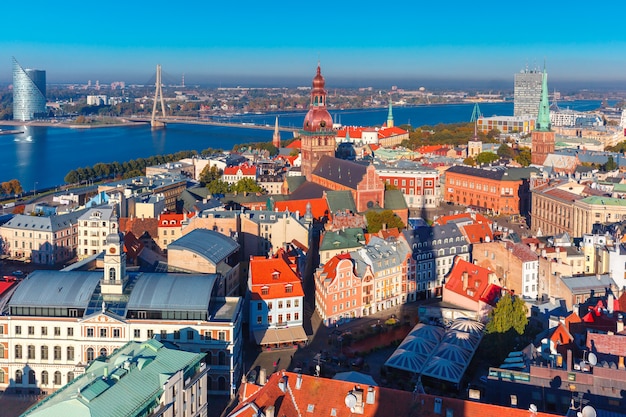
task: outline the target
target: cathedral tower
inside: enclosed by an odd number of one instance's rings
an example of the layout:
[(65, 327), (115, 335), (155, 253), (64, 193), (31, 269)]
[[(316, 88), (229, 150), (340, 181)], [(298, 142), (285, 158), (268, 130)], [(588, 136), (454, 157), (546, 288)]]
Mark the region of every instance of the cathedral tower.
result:
[(531, 160), (533, 165), (543, 165), (549, 153), (554, 153), (555, 147), (555, 133), (551, 129), (548, 94), (547, 75), (544, 65), (540, 103), (538, 113), (535, 129), (532, 133), (531, 146)]
[(274, 131), (273, 136), (272, 144), (279, 150), (281, 146), (280, 141), (280, 133), (279, 129), (278, 116), (276, 118)]
[(316, 76), (313, 79), (311, 94), (310, 108), (304, 120), (303, 128), (300, 132), (301, 142), (301, 164), (302, 174), (306, 177), (307, 181), (311, 181), (311, 175), (321, 157), (325, 155), (335, 157), (336, 133), (333, 129), (333, 125), (332, 118), (327, 109), (326, 104), (327, 93), (325, 89), (325, 81), (321, 73), (320, 65), (318, 64)]

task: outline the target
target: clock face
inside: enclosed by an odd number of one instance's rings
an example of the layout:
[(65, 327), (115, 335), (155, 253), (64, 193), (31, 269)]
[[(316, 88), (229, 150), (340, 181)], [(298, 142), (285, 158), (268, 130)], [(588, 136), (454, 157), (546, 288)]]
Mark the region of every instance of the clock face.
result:
[(116, 253), (116, 249), (115, 247), (111, 247), (109, 250), (109, 251), (111, 254), (115, 254)]

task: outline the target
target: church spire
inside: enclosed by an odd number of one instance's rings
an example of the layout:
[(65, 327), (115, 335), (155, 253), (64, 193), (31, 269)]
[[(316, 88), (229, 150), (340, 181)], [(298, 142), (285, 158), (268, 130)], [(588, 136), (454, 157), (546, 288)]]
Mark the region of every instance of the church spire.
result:
[(387, 123), (387, 127), (389, 128), (394, 127), (394, 122), (392, 110), (392, 100), (390, 96), (388, 110)]
[(273, 136), (272, 144), (278, 149), (280, 149), (280, 134), (279, 130), (278, 115), (276, 118), (274, 131)]
[(542, 79), (542, 85), (540, 102), (537, 120), (536, 125), (536, 130), (539, 131), (547, 132), (551, 130), (550, 116), (548, 94), (547, 75), (544, 63), (544, 67)]

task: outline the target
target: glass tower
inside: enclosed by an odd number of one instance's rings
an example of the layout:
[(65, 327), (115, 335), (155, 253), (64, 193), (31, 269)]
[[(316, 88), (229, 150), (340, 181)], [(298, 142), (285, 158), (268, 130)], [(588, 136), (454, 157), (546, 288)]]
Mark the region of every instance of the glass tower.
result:
[(28, 69), (22, 68), (14, 57), (13, 62), (13, 120), (27, 121), (46, 116), (46, 74), (44, 70)]

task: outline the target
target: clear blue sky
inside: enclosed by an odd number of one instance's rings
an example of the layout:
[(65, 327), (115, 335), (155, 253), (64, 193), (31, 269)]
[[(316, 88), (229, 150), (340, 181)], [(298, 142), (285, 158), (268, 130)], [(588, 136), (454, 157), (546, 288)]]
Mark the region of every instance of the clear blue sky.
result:
[(25, 67), (46, 69), (49, 83), (86, 80), (141, 82), (149, 80), (158, 62), (166, 73), (177, 78), (184, 72), (189, 82), (241, 79), (246, 80), (256, 76), (301, 79), (304, 85), (309, 85), (319, 58), (326, 78), (372, 79), (376, 78), (425, 80), (435, 78), (512, 80), (513, 74), (526, 66), (542, 66), (545, 58), (551, 80), (579, 81), (626, 80), (626, 33), (622, 27), (626, 3), (610, 2), (598, 9), (592, 4), (529, 1), (522, 2), (484, 1), (381, 1), (373, 3), (361, 1), (205, 1), (66, 1), (33, 0), (21, 2), (8, 1), (3, 4), (0, 28), (0, 82), (10, 81), (12, 55)]

